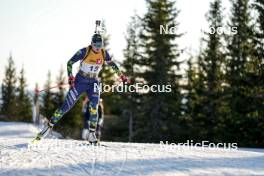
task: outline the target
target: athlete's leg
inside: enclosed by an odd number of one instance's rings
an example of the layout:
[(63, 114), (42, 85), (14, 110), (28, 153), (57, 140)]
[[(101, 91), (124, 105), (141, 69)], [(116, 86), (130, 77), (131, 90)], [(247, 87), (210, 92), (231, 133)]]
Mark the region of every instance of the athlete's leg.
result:
[(89, 127), (88, 123), (90, 115), (89, 110), (89, 101), (88, 101), (85, 106), (85, 111), (83, 113), (84, 129), (82, 131), (82, 139), (87, 140), (88, 138), (89, 131)]
[(37, 136), (34, 140), (35, 141), (37, 141), (49, 134), (53, 126), (61, 119), (63, 115), (71, 109), (78, 100), (79, 99), (81, 94), (87, 90), (87, 84), (75, 84), (75, 86), (70, 88), (65, 100), (64, 101), (62, 106), (56, 110), (50, 120), (50, 121), (47, 126), (44, 127), (41, 132), (39, 132)]
[(88, 123), (90, 117), (89, 106), (90, 102), (88, 100), (87, 105), (87, 107), (85, 112), (84, 115), (84, 128), (87, 129), (89, 128)]
[(89, 131), (94, 132), (96, 131), (97, 124), (98, 118), (98, 106), (100, 98), (100, 93), (99, 89), (96, 88), (98, 87), (94, 85), (99, 83), (97, 82), (91, 85), (90, 86), (87, 92), (89, 100), (89, 115), (90, 113), (89, 122)]
[(87, 85), (85, 84), (78, 84), (78, 83), (74, 85), (76, 86), (71, 87), (67, 94), (67, 95), (61, 107), (56, 110), (51, 118), (50, 123), (50, 125), (54, 125), (61, 119), (63, 115), (69, 111), (75, 104), (78, 100), (80, 98), (81, 94), (87, 90)]
[(64, 101), (62, 106), (55, 111), (48, 124), (48, 125), (43, 128), (41, 132), (39, 132), (33, 142), (37, 141), (49, 134), (53, 126), (61, 119), (63, 115), (71, 109), (78, 100), (83, 92), (84, 92), (88, 89), (88, 85), (89, 84), (85, 83), (85, 78), (82, 77), (77, 74), (74, 86), (70, 88), (70, 89)]

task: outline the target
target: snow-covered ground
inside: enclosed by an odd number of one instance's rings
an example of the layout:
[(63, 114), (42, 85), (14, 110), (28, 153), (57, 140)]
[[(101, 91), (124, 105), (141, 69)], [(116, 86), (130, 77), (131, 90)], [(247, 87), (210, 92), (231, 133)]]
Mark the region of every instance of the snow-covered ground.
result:
[(249, 176), (253, 175), (264, 176), (264, 150), (260, 149), (249, 149), (245, 148), (236, 150), (212, 149), (204, 149), (198, 148), (194, 149), (184, 148), (162, 149), (159, 144), (116, 143), (106, 142), (102, 142), (102, 146), (93, 147), (88, 145), (85, 141), (54, 139), (45, 139), (36, 146), (28, 145), (37, 132), (37, 128), (30, 124), (16, 123), (0, 123), (0, 176), (21, 176), (28, 175), (55, 176), (59, 175), (64, 176), (85, 176), (89, 175), (96, 176), (137, 176), (144, 175), (157, 176), (185, 176), (189, 175), (198, 176), (202, 176), (213, 175), (211, 176), (226, 175)]
[(37, 127), (32, 124), (19, 122), (0, 122), (0, 137), (3, 138), (18, 138), (22, 137), (26, 138), (30, 138), (34, 137), (39, 130)]

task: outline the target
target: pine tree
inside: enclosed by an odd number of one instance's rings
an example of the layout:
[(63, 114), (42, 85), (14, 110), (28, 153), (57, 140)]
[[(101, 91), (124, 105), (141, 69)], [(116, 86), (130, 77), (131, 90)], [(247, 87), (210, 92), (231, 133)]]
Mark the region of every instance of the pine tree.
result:
[(137, 75), (136, 74), (138, 65), (135, 64), (138, 64), (139, 56), (139, 46), (138, 48), (139, 40), (139, 20), (135, 14), (131, 19), (131, 21), (128, 26), (126, 39), (127, 45), (125, 49), (123, 51), (125, 59), (123, 63), (123, 66), (125, 70), (126, 75), (128, 75), (131, 77), (131, 81), (134, 82), (133, 77), (134, 79)]
[(255, 6), (258, 12), (258, 17), (257, 21), (259, 25), (258, 24), (259, 29), (258, 27), (257, 37), (259, 40), (259, 47), (260, 53), (263, 59), (264, 53), (264, 1), (260, 0), (256, 0)]
[(193, 57), (193, 56), (189, 59), (187, 63), (188, 67), (187, 74), (187, 84), (185, 88), (186, 92), (185, 96), (186, 102), (183, 107), (184, 107), (184, 119), (186, 122), (182, 124), (187, 126), (186, 129), (190, 128), (189, 129), (189, 138), (186, 139), (190, 139), (191, 138), (198, 141), (205, 139), (207, 139), (208, 133), (208, 129), (206, 128), (209, 128), (206, 123), (208, 120), (206, 116), (205, 105), (207, 97), (206, 96), (206, 75), (204, 71), (204, 60), (202, 46), (198, 55), (199, 56)]
[(250, 141), (254, 140), (253, 139), (252, 131), (255, 127), (254, 113), (255, 109), (255, 103), (248, 103), (254, 101), (254, 98), (252, 90), (254, 90), (252, 83), (253, 80), (251, 76), (256, 70), (254, 58), (255, 48), (252, 29), (251, 22), (252, 20), (250, 16), (249, 4), (249, 0), (234, 0), (232, 4), (230, 23), (230, 27), (234, 26), (237, 27), (237, 33), (229, 35), (228, 46), (228, 56), (226, 80), (227, 80), (228, 86), (226, 89), (226, 94), (228, 98), (230, 108), (230, 112), (226, 119), (226, 124), (229, 124), (226, 130), (229, 134), (228, 138), (230, 141), (237, 142), (241, 145), (252, 145)]
[(29, 95), (26, 90), (27, 85), (26, 83), (24, 67), (22, 67), (18, 80), (19, 84), (18, 88), (17, 92), (18, 90), (17, 102), (18, 110), (17, 114), (22, 121), (30, 122), (32, 118), (32, 108), (31, 101)]
[[(264, 1), (262, 0), (255, 0), (254, 6), (258, 13), (258, 17), (257, 20), (259, 29), (258, 30), (258, 37), (260, 40), (260, 41), (262, 44), (263, 46), (264, 40), (263, 42), (264, 38)], [(262, 50), (264, 50), (264, 47), (262, 47)]]
[[(256, 72), (257, 74), (256, 76), (258, 77), (257, 81), (260, 85), (260, 86), (264, 87), (264, 80), (262, 79), (264, 76), (264, 64), (263, 60), (264, 56), (264, 1), (260, 0), (255, 0), (255, 4), (254, 5), (258, 13), (257, 22), (258, 25), (257, 26), (255, 34), (255, 40), (257, 48), (256, 61), (254, 64), (256, 65), (258, 71)], [(262, 94), (264, 97), (263, 92), (259, 94)]]
[(251, 45), (250, 40), (252, 40), (252, 32), (250, 24), (249, 1), (250, 0), (236, 0), (232, 2), (231, 21), (230, 27), (237, 27), (237, 33), (229, 36), (228, 55), (229, 55), (228, 72), (229, 81), (231, 86), (238, 86), (246, 70), (246, 67), (247, 61), (250, 57), (250, 53), (252, 49)]
[(178, 28), (178, 23), (175, 22), (178, 15), (178, 12), (173, 2), (166, 0), (148, 0), (147, 3), (148, 10), (142, 19), (143, 30), (140, 36), (144, 53), (141, 54), (140, 67), (144, 71), (140, 76), (150, 85), (171, 85), (172, 92), (166, 93), (155, 93), (149, 92), (142, 98), (144, 106), (142, 108), (142, 122), (145, 123), (141, 127), (142, 130), (137, 132), (138, 139), (142, 139), (142, 135), (144, 135), (144, 140), (157, 142), (161, 140), (172, 140), (177, 137), (178, 123), (178, 118), (180, 115), (180, 110), (181, 96), (179, 90), (179, 79), (180, 75), (176, 75), (177, 67), (179, 67), (178, 57), (180, 52), (176, 43), (174, 41), (182, 35), (175, 32), (168, 34), (161, 33), (160, 29), (160, 25), (171, 27)]
[[(221, 86), (223, 82), (223, 67), (224, 57), (222, 40), (223, 36), (217, 32), (211, 33), (208, 31), (203, 39), (205, 46), (198, 59), (199, 69), (199, 83), (204, 84), (202, 89), (200, 89), (199, 98), (200, 102), (196, 102), (197, 107), (199, 105), (198, 114), (193, 114), (193, 118), (198, 118), (199, 124), (201, 128), (200, 132), (202, 132), (201, 136), (212, 141), (215, 137), (215, 129), (217, 129), (217, 123), (220, 116), (220, 108), (222, 94), (222, 90)], [(209, 11), (207, 15), (207, 20), (209, 24), (210, 28), (214, 28), (216, 30), (221, 27), (223, 27), (222, 20), (223, 19), (222, 12), (222, 5), (221, 0), (215, 0), (210, 3), (210, 7)]]
[(51, 72), (49, 71), (47, 76), (47, 80), (44, 87), (45, 91), (42, 95), (42, 103), (43, 105), (41, 109), (41, 115), (42, 113), (45, 117), (49, 118), (53, 115), (53, 111), (54, 112), (56, 107), (55, 106), (54, 97), (54, 93), (49, 89), (51, 86), (52, 81), (51, 80)]
[(13, 59), (11, 53), (8, 59), (8, 64), (5, 68), (5, 78), (3, 79), (2, 86), (2, 101), (1, 110), (4, 115), (12, 117), (14, 119), (8, 119), (11, 120), (15, 120), (16, 112), (17, 109), (16, 104), (16, 80), (17, 82), (16, 74), (16, 70)]
[[(135, 14), (131, 19), (131, 21), (128, 26), (126, 38), (127, 45), (125, 49), (123, 51), (125, 59), (122, 65), (123, 65), (124, 70), (124, 74), (129, 76), (132, 85), (136, 83), (137, 71), (138, 65), (137, 65), (139, 58), (138, 43), (139, 45), (139, 20)], [(138, 100), (140, 99), (140, 95), (138, 93), (132, 92), (122, 93), (122, 107), (123, 112), (122, 113), (128, 121), (129, 125), (128, 125), (130, 129), (127, 130), (130, 131), (129, 138), (130, 143), (133, 139), (134, 123), (136, 123), (141, 120), (137, 118), (137, 113), (140, 108), (140, 104)]]
[(264, 0), (255, 0), (254, 6), (257, 11), (257, 18), (256, 25), (254, 29), (254, 44), (255, 50), (253, 51), (253, 55), (249, 65), (247, 69), (247, 83), (249, 84), (248, 93), (250, 104), (250, 113), (248, 113), (252, 127), (254, 125), (256, 126), (248, 131), (250, 143), (253, 146), (264, 147), (264, 141), (262, 140), (264, 137), (264, 133), (262, 129), (264, 128), (264, 90), (264, 78), (263, 80), (264, 74)]
[[(258, 80), (257, 80), (260, 85), (260, 86), (264, 87), (264, 80), (262, 79), (264, 76), (264, 39), (264, 1), (260, 0), (256, 0), (255, 6), (258, 12), (258, 17), (257, 19), (258, 27), (255, 38), (256, 38), (257, 42), (257, 56), (258, 60), (257, 64), (258, 74)], [(263, 91), (259, 94), (263, 96), (264, 98), (264, 93)], [(264, 108), (261, 109), (264, 110)]]
[(59, 85), (58, 88), (58, 92), (55, 93), (54, 100), (56, 103), (56, 107), (57, 107), (61, 106), (64, 100), (65, 95), (65, 91), (64, 86), (66, 78), (65, 79), (64, 70), (62, 66), (61, 67), (59, 71), (59, 75), (58, 75), (56, 80), (56, 84)]
[(201, 133), (203, 133), (201, 129), (200, 124), (198, 124), (200, 118), (200, 114), (202, 107), (200, 103), (201, 92), (204, 90), (204, 87), (201, 81), (200, 81), (198, 65), (197, 63), (194, 63), (194, 58), (192, 55), (188, 60), (187, 62), (188, 68), (186, 72), (187, 76), (187, 82), (186, 86), (183, 87), (185, 91), (183, 100), (183, 113), (184, 111), (183, 117), (183, 121), (182, 125), (185, 125), (185, 130), (182, 132), (186, 131), (185, 137), (186, 135), (188, 140), (189, 139), (198, 140)]

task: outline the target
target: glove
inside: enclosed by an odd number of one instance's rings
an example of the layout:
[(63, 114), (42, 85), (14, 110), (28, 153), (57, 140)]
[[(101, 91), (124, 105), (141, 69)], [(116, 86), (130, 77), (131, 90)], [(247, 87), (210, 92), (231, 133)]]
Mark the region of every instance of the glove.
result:
[(123, 83), (130, 83), (130, 81), (126, 76), (122, 74), (120, 77), (120, 79), (121, 79)]
[(68, 83), (71, 87), (74, 86), (75, 77), (73, 76), (69, 76), (68, 79)]

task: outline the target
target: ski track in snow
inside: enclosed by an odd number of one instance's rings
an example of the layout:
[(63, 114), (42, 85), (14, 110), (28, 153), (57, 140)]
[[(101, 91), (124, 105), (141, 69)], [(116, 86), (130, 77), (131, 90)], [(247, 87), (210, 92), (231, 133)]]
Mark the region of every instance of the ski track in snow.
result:
[(30, 124), (16, 123), (6, 123), (0, 122), (0, 176), (22, 176), (26, 175), (31, 176), (90, 176), (143, 176), (147, 175), (152, 176), (205, 176), (209, 175), (216, 176), (220, 176), (224, 175), (229, 176), (264, 176), (264, 149), (256, 149), (242, 148), (238, 150), (210, 149), (204, 149), (198, 148), (194, 149), (182, 148), (177, 148), (165, 150), (160, 148), (159, 144), (118, 143), (114, 142), (102, 142), (103, 146), (88, 146), (86, 142), (77, 140), (47, 139), (42, 140), (37, 146), (31, 146), (29, 145), (38, 130), (36, 127)]

